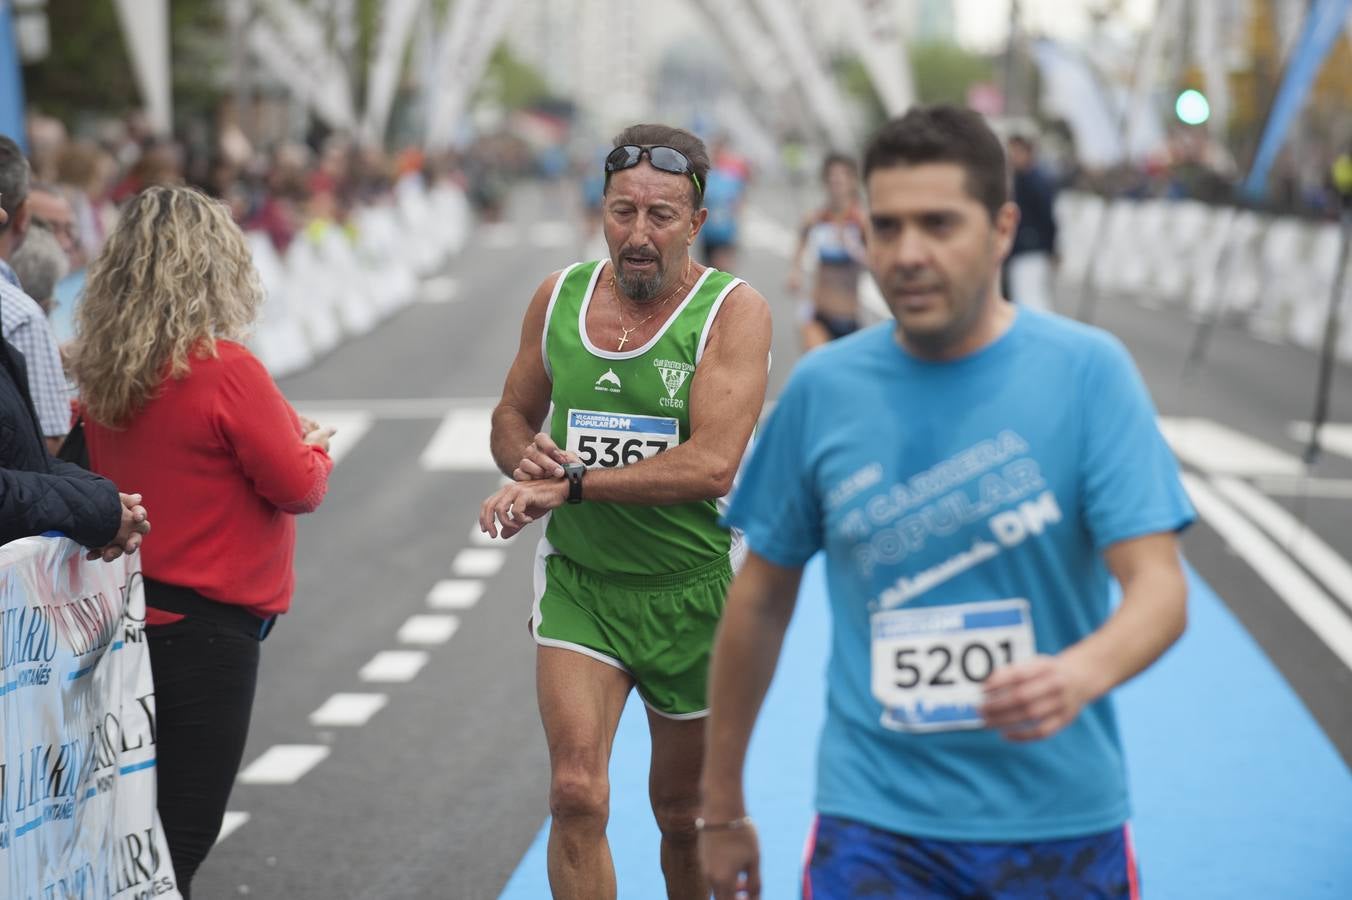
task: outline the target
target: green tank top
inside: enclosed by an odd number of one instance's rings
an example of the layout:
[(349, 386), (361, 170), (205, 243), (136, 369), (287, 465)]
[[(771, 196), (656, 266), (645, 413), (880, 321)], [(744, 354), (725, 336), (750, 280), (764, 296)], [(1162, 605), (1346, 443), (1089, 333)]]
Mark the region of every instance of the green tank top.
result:
[[(708, 268), (659, 332), (645, 345), (618, 350), (595, 348), (585, 334), (585, 318), (595, 287), (608, 264), (601, 260), (572, 265), (561, 274), (548, 307), (542, 342), (543, 361), (552, 381), (550, 435), (558, 445), (576, 453), (589, 468), (617, 468), (672, 449), (690, 437), (690, 385), (716, 314), (726, 296), (742, 281), (726, 273)], [(588, 502), (584, 483), (584, 503), (562, 506), (552, 512), (545, 536), (554, 549), (582, 566), (600, 572), (646, 575), (670, 574), (697, 568), (729, 553), (733, 539), (719, 523), (719, 504), (715, 499), (661, 507)]]

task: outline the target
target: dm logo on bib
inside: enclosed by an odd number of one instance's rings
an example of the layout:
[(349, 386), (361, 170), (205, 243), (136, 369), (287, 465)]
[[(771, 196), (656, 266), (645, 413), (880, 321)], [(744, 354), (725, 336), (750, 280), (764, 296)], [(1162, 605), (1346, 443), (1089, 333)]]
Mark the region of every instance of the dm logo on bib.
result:
[(675, 397), (694, 370), (694, 366), (687, 363), (662, 359), (654, 360), (654, 365), (659, 369), (668, 397), (659, 399), (659, 405), (680, 409), (685, 409), (685, 401)]
[(593, 389), (599, 392), (619, 393), (622, 389), (621, 380), (612, 368), (608, 370), (597, 379)]

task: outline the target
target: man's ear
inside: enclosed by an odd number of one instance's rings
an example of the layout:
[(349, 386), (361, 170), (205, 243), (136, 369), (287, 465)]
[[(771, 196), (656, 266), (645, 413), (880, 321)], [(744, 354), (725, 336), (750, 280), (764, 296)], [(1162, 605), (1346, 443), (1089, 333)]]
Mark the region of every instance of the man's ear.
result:
[(11, 217), (11, 226), (9, 230), (13, 233), (16, 239), (21, 239), (26, 233), (31, 222), (31, 206), (27, 197), (25, 198), (14, 211)]
[(703, 225), (706, 221), (708, 216), (708, 212), (707, 208), (701, 207), (695, 214), (692, 219), (692, 226), (687, 239), (687, 246), (692, 246), (696, 238)]

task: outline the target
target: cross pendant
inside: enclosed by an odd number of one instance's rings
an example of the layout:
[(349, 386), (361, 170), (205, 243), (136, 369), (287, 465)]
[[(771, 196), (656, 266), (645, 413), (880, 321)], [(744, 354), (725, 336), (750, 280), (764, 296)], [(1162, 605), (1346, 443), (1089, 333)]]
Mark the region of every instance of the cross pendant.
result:
[(636, 329), (622, 329), (624, 333), (618, 342), (618, 349), (623, 350), (625, 344), (629, 339), (629, 333)]

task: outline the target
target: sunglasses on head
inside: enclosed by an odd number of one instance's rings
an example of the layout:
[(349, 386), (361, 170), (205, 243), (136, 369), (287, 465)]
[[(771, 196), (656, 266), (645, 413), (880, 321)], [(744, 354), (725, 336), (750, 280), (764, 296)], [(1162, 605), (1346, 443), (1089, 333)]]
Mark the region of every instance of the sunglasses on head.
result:
[(645, 156), (654, 168), (664, 172), (679, 175), (688, 175), (702, 196), (703, 188), (691, 162), (685, 154), (669, 146), (645, 146), (630, 144), (620, 146), (611, 151), (606, 158), (604, 170), (607, 176), (637, 166)]

